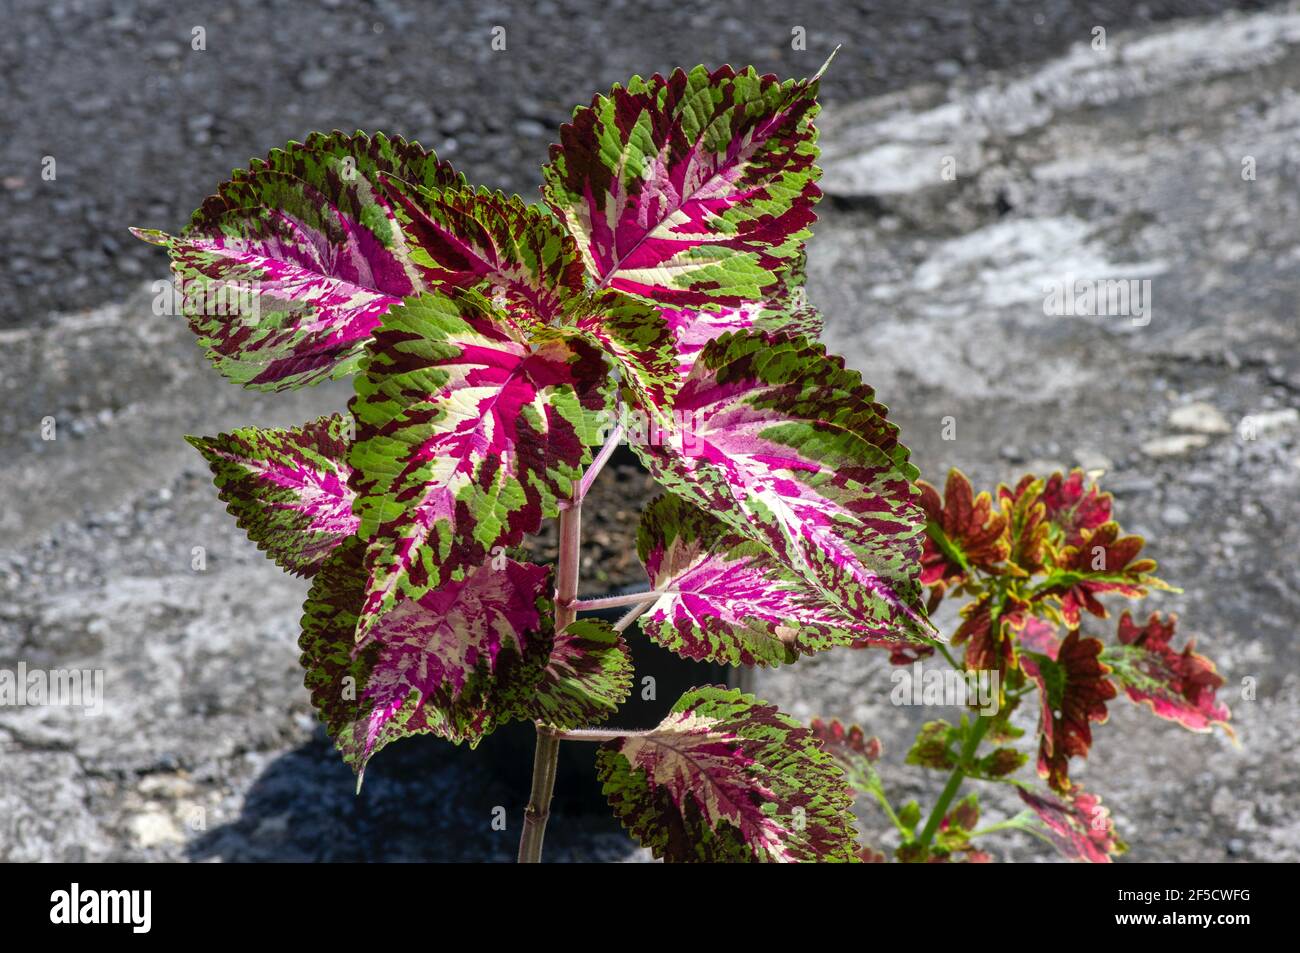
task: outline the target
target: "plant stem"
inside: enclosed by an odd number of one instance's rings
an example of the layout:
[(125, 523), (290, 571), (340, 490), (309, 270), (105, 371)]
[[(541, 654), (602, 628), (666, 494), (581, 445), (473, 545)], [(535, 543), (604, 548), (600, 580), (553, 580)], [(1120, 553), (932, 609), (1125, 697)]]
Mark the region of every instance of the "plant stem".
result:
[[(536, 726), (536, 745), (530, 798), (526, 811), (518, 858), (519, 862), (539, 862), (556, 776), (560, 742), (559, 733), (538, 722)], [(559, 517), (559, 549), (556, 574), (555, 631), (560, 632), (576, 618), (574, 603), (578, 586), (581, 524), (581, 497), (575, 497), (570, 507), (561, 511)]]
[(972, 758), (991, 722), (986, 716), (980, 715), (968, 730), (958, 761), (929, 817), (917, 843), (921, 848), (928, 848), (965, 776), (965, 772), (970, 765)]
[(969, 836), (973, 838), (984, 836), (988, 834), (1005, 830), (1024, 830), (1025, 826), (1023, 821), (1020, 816), (1016, 816), (1009, 819), (991, 824), (987, 826), (971, 832)]
[(576, 612), (633, 605), (648, 601), (652, 603), (665, 593), (662, 591), (644, 591), (625, 595), (577, 600), (571, 606)]
[(562, 740), (575, 741), (601, 742), (650, 734), (649, 730), (593, 729), (574, 729), (557, 733)]
[(557, 771), (560, 736), (554, 730), (538, 724), (531, 793), (524, 820), (524, 825), (519, 848), (518, 863), (540, 863), (546, 825), (548, 820)]
[(877, 784), (872, 786), (870, 792), (875, 798), (891, 822), (900, 833), (906, 838), (907, 834), (907, 830), (897, 815), (884, 792), (882, 787)]
[(617, 621), (613, 627), (615, 631), (621, 633), (654, 605), (654, 601), (645, 601), (632, 608)]
[(555, 613), (555, 631), (559, 633), (576, 618), (576, 599), (578, 583), (581, 522), (581, 499), (575, 499), (571, 508), (562, 511), (559, 516), (559, 547), (556, 580)]
[(591, 486), (617, 447), (624, 434), (624, 427), (620, 424), (611, 433), (606, 442), (582, 477), (575, 497), (576, 503), (580, 504), (585, 497)]

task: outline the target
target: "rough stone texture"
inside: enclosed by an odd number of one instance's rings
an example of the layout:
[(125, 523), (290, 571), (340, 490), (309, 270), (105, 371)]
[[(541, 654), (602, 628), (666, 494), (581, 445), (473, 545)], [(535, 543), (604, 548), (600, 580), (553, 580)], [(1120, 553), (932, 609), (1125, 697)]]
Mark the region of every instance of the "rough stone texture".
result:
[[(1292, 7), (1125, 32), (1118, 12), (1056, 4), (1042, 25), (1012, 4), (988, 4), (982, 19), (943, 10), (916, 22), (874, 16), (809, 19), (810, 61), (845, 40), (826, 90), (827, 191), (811, 259), (810, 299), (828, 313), (828, 341), (876, 386), (931, 480), (958, 464), (980, 485), (1061, 464), (1104, 469), (1126, 527), (1147, 534), (1164, 575), (1186, 592), (1161, 598), (1226, 673), (1241, 745), (1181, 731), (1120, 699), (1079, 777), (1112, 806), (1136, 860), (1297, 860), (1298, 575), (1293, 553), (1300, 510), (1300, 365), (1295, 314), (1297, 143), (1300, 17)], [(1, 101), (24, 104), (24, 134), (5, 141), (5, 261), (0, 358), (0, 667), (102, 668), (108, 696), (98, 717), (58, 708), (0, 709), (0, 860), (512, 858), (525, 794), (517, 737), (492, 738), (476, 753), (425, 740), (393, 746), (371, 767), (362, 796), (313, 723), (297, 664), (296, 625), (306, 583), (283, 576), (235, 528), (183, 434), (306, 420), (345, 405), (346, 383), (280, 396), (240, 392), (212, 374), (179, 321), (153, 315), (147, 283), (162, 261), (114, 236), (128, 223), (174, 226), (233, 163), (318, 125), (384, 128), (421, 135), (485, 183), (530, 186), (553, 127), (573, 103), (631, 72), (726, 58), (795, 73), (785, 20), (759, 43), (760, 14), (725, 22), (707, 49), (636, 17), (692, 18), (676, 4), (610, 10), (646, 48), (634, 54), (556, 4), (505, 71), (545, 62), (561, 72), (535, 87), (472, 80), (488, 68), (487, 47), (446, 41), (447, 60), (420, 49), (431, 75), (383, 87), (392, 65), (431, 28), (402, 4), (380, 4), (363, 18), (347, 4), (325, 4), (317, 52), (279, 58), (260, 6), (212, 19), (203, 67), (181, 66), (193, 15), (147, 3), (88, 38), (87, 64), (57, 73), (52, 89), (75, 104), (81, 136), (102, 120), (86, 83), (142, 82), (108, 129), (118, 153), (91, 150), (37, 102), (33, 79), (8, 65), (84, 35), (100, 4), (50, 6), (52, 21), (5, 34)], [(844, 651), (759, 676), (759, 691), (797, 715), (857, 718), (886, 741), (886, 782), (894, 797), (934, 797), (939, 779), (900, 765), (914, 727), (937, 713), (889, 705), (889, 668), (878, 655)], [(1044, 316), (1044, 282), (1070, 277), (1151, 279), (1151, 320)], [(640, 858), (610, 820), (583, 814), (594, 795), (569, 787), (547, 843), (553, 859)], [(588, 559), (619, 584), (636, 568), (618, 563), (617, 503)], [(40, 193), (30, 154), (68, 148), (56, 197)], [(1051, 860), (1044, 845), (1013, 835), (993, 849), (1007, 860)], [(1106, 54), (1065, 44), (1097, 22), (1112, 23)], [(300, 93), (272, 118), (268, 91), (292, 74)], [(864, 838), (888, 845), (877, 810), (860, 805)], [(120, 69), (95, 58), (142, 47), (149, 55)], [(438, 30), (486, 30), (495, 20), (489, 11)], [(1207, 403), (1232, 429), (1196, 423), (1213, 417), (1178, 410)], [(214, 39), (221, 29), (243, 39), (223, 60)], [(371, 21), (384, 23), (392, 45), (372, 47)], [(224, 72), (245, 77), (218, 96), (209, 89)], [(590, 48), (592, 59), (556, 55), (564, 43)], [(1242, 677), (1257, 679), (1257, 701), (1239, 698)], [(1166, 19), (1173, 5), (1149, 4), (1141, 18)], [(136, 286), (124, 303), (69, 310), (116, 296)], [(941, 178), (943, 156), (955, 158), (956, 181)], [(1256, 180), (1240, 177), (1245, 155), (1256, 158)], [(957, 440), (940, 439), (946, 416), (955, 419)], [(507, 830), (493, 829), (494, 808), (506, 808)], [(552, 20), (576, 24), (557, 41)], [(157, 103), (166, 127), (145, 123)], [(447, 105), (429, 91), (460, 90)], [(58, 439), (40, 439), (48, 415)]]

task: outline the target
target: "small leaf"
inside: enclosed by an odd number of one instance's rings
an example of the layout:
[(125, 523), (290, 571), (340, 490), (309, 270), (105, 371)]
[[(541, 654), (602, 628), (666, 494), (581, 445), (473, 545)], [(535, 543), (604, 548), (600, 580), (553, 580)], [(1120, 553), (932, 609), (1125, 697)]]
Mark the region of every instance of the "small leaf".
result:
[(1051, 596), (1059, 601), (1059, 614), (1067, 626), (1074, 628), (1079, 625), (1082, 609), (1100, 618), (1107, 618), (1108, 612), (1096, 596), (1113, 593), (1132, 599), (1144, 597), (1151, 588), (1166, 589), (1171, 588), (1153, 575), (1156, 565), (1154, 560), (1137, 558), (1145, 543), (1139, 536), (1121, 536), (1118, 524), (1110, 521), (1083, 535), (1078, 545), (1068, 545), (1053, 558), (1052, 572), (1034, 595), (1041, 597)]
[(970, 775), (986, 779), (999, 779), (1013, 773), (1021, 768), (1028, 760), (1028, 755), (1015, 749), (1003, 747), (999, 748), (978, 760)]
[(1101, 798), (1076, 789), (1073, 796), (1055, 796), (1046, 792), (1040, 793), (1018, 787), (1017, 792), (1021, 798), (1038, 816), (1045, 826), (1044, 834), (1063, 856), (1073, 860), (1095, 863), (1111, 863), (1113, 856), (1124, 852), (1128, 848), (1115, 835), (1109, 810), (1101, 805)]
[(980, 811), (977, 793), (971, 793), (961, 800), (957, 802), (944, 819), (945, 828), (949, 831), (960, 831), (964, 834), (968, 834), (976, 829), (979, 821)]
[(352, 512), (353, 494), (347, 484), (350, 471), (346, 461), (350, 420), (335, 413), (294, 429), (245, 428), (214, 437), (187, 437), (209, 463), (220, 498), (252, 541), (281, 567), (294, 574), (310, 576), (342, 541), (355, 533), (358, 523)]
[(571, 623), (557, 635), (540, 682), (528, 687), (526, 696), (518, 700), (518, 707), (535, 719), (557, 728), (569, 729), (597, 723), (611, 716), (628, 697), (632, 688), (633, 665), (627, 646), (619, 633), (608, 623), (594, 619), (582, 619)]
[(1010, 555), (1010, 547), (1006, 532), (1008, 517), (1003, 513), (994, 514), (992, 496), (986, 492), (974, 495), (972, 486), (964, 474), (955, 468), (950, 470), (942, 500), (934, 487), (924, 481), (917, 482), (921, 492), (920, 503), (927, 516), (927, 537), (922, 558), (921, 583), (942, 591), (966, 582), (973, 567), (991, 572)]
[(717, 686), (688, 690), (656, 729), (603, 744), (598, 755), (597, 771), (614, 812), (637, 840), (666, 861), (849, 861), (856, 855), (856, 839), (851, 811), (852, 795), (835, 760), (822, 749), (814, 734), (770, 705), (738, 692)]
[(1049, 527), (1046, 521), (1046, 507), (1042, 500), (1043, 481), (1026, 474), (1013, 490), (1004, 485), (998, 487), (997, 495), (1007, 526), (1010, 547), (1008, 568), (1020, 576), (1031, 576), (1043, 570), (1049, 538)]
[(957, 766), (959, 758), (957, 747), (960, 737), (959, 730), (944, 720), (933, 720), (923, 725), (905, 759), (908, 764), (940, 770), (949, 770)]
[(1047, 519), (1065, 545), (1077, 545), (1085, 535), (1111, 520), (1113, 497), (1108, 493), (1101, 493), (1095, 484), (1085, 486), (1086, 476), (1082, 470), (1076, 468), (1067, 475), (1057, 472), (1047, 479), (1041, 495)]
[(857, 725), (846, 726), (838, 718), (827, 722), (817, 717), (810, 724), (810, 730), (822, 743), (823, 749), (839, 763), (854, 790), (865, 793), (872, 791), (879, 782), (873, 765), (880, 758), (882, 747), (879, 738), (866, 736), (862, 728)]
[(1194, 640), (1189, 640), (1181, 653), (1171, 646), (1178, 617), (1171, 613), (1163, 619), (1156, 613), (1152, 613), (1145, 624), (1139, 627), (1126, 610), (1119, 619), (1118, 637), (1122, 647), (1106, 648), (1102, 657), (1111, 668), (1114, 679), (1134, 702), (1147, 704), (1158, 717), (1173, 721), (1192, 731), (1209, 732), (1216, 725), (1222, 726), (1231, 738), (1235, 736), (1228, 722), (1231, 716), (1228, 707), (1217, 701), (1216, 693), (1226, 682), (1209, 659), (1196, 653)]
[(1041, 708), (1038, 772), (1055, 791), (1065, 793), (1072, 789), (1067, 767), (1071, 757), (1086, 757), (1092, 742), (1090, 722), (1104, 723), (1108, 719), (1107, 702), (1116, 696), (1115, 686), (1106, 678), (1111, 669), (1100, 661), (1103, 645), (1098, 639), (1080, 638), (1078, 630), (1072, 630), (1061, 643), (1055, 659), (1042, 655), (1024, 654), (1021, 659), (1022, 670), (1038, 682)]
[(1008, 627), (1015, 627), (1028, 605), (1010, 594), (999, 601), (988, 595), (964, 606), (960, 613), (963, 621), (951, 638), (952, 645), (966, 645), (964, 661), (966, 668), (977, 671), (998, 671), (1002, 677), (1017, 664), (1016, 642), (1006, 634)]
[(914, 831), (920, 822), (922, 814), (919, 803), (915, 800), (910, 800), (899, 809), (897, 813), (900, 824), (909, 831)]

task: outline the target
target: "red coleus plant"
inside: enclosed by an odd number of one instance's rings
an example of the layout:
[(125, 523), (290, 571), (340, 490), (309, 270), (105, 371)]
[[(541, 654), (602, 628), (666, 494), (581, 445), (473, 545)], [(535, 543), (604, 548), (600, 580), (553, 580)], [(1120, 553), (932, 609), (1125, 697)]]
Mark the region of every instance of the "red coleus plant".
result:
[[(885, 647), (897, 662), (929, 656), (940, 645), (925, 608), (951, 589), (975, 598), (964, 637), (968, 665), (1009, 673), (1013, 694), (1035, 683), (1060, 709), (1042, 735), (1054, 783), (1066, 790), (1068, 758), (1086, 749), (1098, 679), (1111, 670), (1073, 636), (1018, 657), (1012, 629), (1042, 615), (1070, 624), (1105, 591), (1132, 593), (1155, 582), (1108, 522), (1109, 500), (1071, 478), (978, 496), (955, 474), (944, 501), (923, 483), (872, 389), (817, 342), (822, 321), (803, 298), (805, 248), (818, 199), (817, 77), (785, 82), (747, 70), (701, 68), (632, 81), (576, 110), (551, 150), (538, 205), (473, 187), (419, 144), (381, 135), (314, 134), (250, 162), (203, 203), (180, 235), (135, 230), (168, 252), (189, 323), (219, 373), (244, 386), (273, 392), (348, 377), (355, 393), (346, 411), (291, 429), (248, 428), (191, 441), (210, 463), (220, 496), (250, 538), (286, 571), (311, 578), (299, 642), (312, 704), (361, 784), (367, 762), (388, 743), (419, 733), (471, 745), (512, 720), (534, 723), (538, 748), (518, 856), (538, 861), (562, 742), (599, 742), (598, 774), (613, 810), (636, 839), (665, 860), (859, 860), (876, 856), (856, 843), (851, 790), (870, 790), (889, 807), (873, 765), (880, 751), (858, 731), (800, 723), (734, 688), (704, 686), (685, 692), (659, 726), (643, 731), (602, 727), (632, 690), (630, 628), (687, 658), (736, 665), (783, 665), (834, 647)], [(649, 585), (633, 596), (578, 598), (582, 501), (617, 445), (626, 441), (667, 493), (646, 507), (636, 543)], [(1132, 636), (1122, 647), (1134, 690), (1163, 714), (1187, 705), (1214, 719), (1212, 671), (1158, 632)], [(933, 731), (915, 757), (975, 777), (1003, 778), (1021, 764), (1009, 748), (975, 759), (991, 721)], [(948, 798), (901, 856), (980, 861), (977, 805)], [(560, 552), (555, 567), (532, 564), (520, 544), (556, 518)], [(1065, 840), (1092, 809), (1075, 797), (1055, 804), (1048, 828)], [(589, 615), (618, 604), (629, 610), (615, 626)], [(1100, 571), (1091, 560), (1090, 542), (1107, 550)], [(901, 829), (917, 825), (908, 808), (895, 815)]]
[[(915, 862), (984, 861), (991, 857), (974, 842), (998, 831), (1017, 829), (1038, 835), (1072, 859), (1105, 863), (1125, 848), (1098, 797), (1079, 788), (1069, 777), (1071, 759), (1086, 758), (1093, 742), (1093, 726), (1107, 721), (1109, 704), (1123, 690), (1130, 699), (1148, 704), (1154, 713), (1197, 732), (1228, 724), (1229, 710), (1215, 698), (1225, 681), (1190, 642), (1180, 651), (1173, 647), (1175, 617), (1154, 614), (1140, 627), (1124, 612), (1113, 640), (1083, 634), (1081, 609), (1103, 620), (1109, 616), (1101, 595), (1140, 598), (1152, 588), (1170, 588), (1154, 576), (1155, 561), (1139, 557), (1144, 544), (1138, 536), (1124, 536), (1113, 519), (1112, 500), (1078, 470), (1041, 479), (1027, 475), (1014, 487), (975, 495), (965, 476), (953, 470), (943, 495), (921, 481), (927, 528), (922, 580), (931, 588), (930, 609), (955, 591), (969, 598), (960, 610), (961, 622), (948, 644), (934, 643), (952, 669), (954, 693), (936, 693), (934, 704), (969, 704), (979, 710), (957, 725), (935, 720), (924, 725), (907, 756), (907, 763), (948, 773), (947, 782), (924, 823), (916, 801), (897, 808), (887, 798), (876, 767), (881, 745), (856, 726), (816, 722), (813, 727), (844, 767), (854, 789), (875, 798), (900, 833), (896, 859)], [(1014, 786), (1029, 811), (977, 829), (978, 805), (974, 792), (952, 807), (966, 779)], [(1050, 790), (1042, 790), (1015, 775), (1032, 757), (1015, 744), (1026, 732), (1012, 720), (1023, 700), (1038, 703), (1036, 769)], [(863, 847), (863, 859), (884, 861), (887, 855), (873, 847)], [(949, 646), (965, 651), (959, 662)]]

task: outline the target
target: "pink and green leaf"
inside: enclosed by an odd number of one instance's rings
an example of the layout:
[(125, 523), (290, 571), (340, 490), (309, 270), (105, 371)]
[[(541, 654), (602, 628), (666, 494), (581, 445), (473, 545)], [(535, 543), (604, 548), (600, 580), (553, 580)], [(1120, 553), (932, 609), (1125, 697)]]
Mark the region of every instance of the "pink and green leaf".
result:
[(556, 728), (571, 729), (599, 723), (613, 715), (631, 693), (633, 666), (627, 646), (621, 635), (608, 623), (594, 619), (581, 619), (571, 623), (556, 637), (540, 682), (527, 686), (526, 695), (517, 700), (517, 707), (534, 719)]
[(568, 299), (584, 292), (584, 271), (573, 239), (547, 209), (525, 204), (521, 198), (472, 188), (415, 189), (399, 177), (382, 176), (379, 182), (412, 244), (412, 258), (427, 289), (447, 292), (471, 288), (509, 308), (518, 324), (525, 327), (549, 324), (559, 316)]
[[(837, 646), (851, 646), (877, 633), (861, 623), (851, 611), (784, 566), (764, 546), (737, 533), (720, 520), (680, 498), (668, 495), (651, 502), (644, 512), (638, 534), (638, 553), (646, 568), (652, 590), (663, 593), (641, 620), (642, 629), (653, 641), (687, 658), (737, 665), (778, 665)], [(909, 644), (899, 636), (890, 637), (899, 647)]]
[(245, 428), (213, 437), (187, 437), (209, 464), (221, 500), (252, 541), (282, 568), (294, 574), (311, 576), (342, 541), (356, 532), (358, 522), (352, 511), (353, 494), (347, 483), (351, 471), (346, 461), (351, 419), (335, 414), (292, 429)]
[(489, 565), (418, 600), (405, 600), (383, 618), (364, 645), (355, 645), (354, 633), (365, 596), (364, 543), (353, 537), (331, 555), (315, 578), (304, 609), (300, 642), (305, 678), (314, 705), (347, 763), (361, 776), (369, 759), (389, 742), (415, 734), (431, 733), (457, 743), (468, 741), (472, 746), (501, 723), (529, 715), (516, 704), (539, 680), (552, 643), (547, 628), (550, 613), (548, 568), (507, 560), (500, 570)]
[(747, 302), (734, 306), (707, 305), (696, 308), (682, 307), (663, 307), (659, 310), (666, 322), (675, 343), (678, 375), (683, 379), (688, 376), (699, 354), (709, 342), (726, 334), (753, 331), (783, 336), (803, 336), (815, 341), (824, 330), (821, 315), (811, 307), (796, 307), (774, 302)]
[(715, 686), (688, 690), (656, 729), (603, 744), (596, 763), (604, 791), (622, 824), (657, 857), (673, 862), (757, 861), (762, 862), (851, 861), (857, 848), (851, 809), (853, 797), (838, 766), (813, 733), (773, 707), (738, 691)]
[(818, 589), (827, 601), (878, 635), (928, 637), (934, 632), (921, 606), (918, 570), (924, 519), (912, 481), (917, 474), (884, 411), (858, 376), (804, 338), (778, 339), (751, 333), (717, 338), (705, 347), (673, 404), (676, 422), (663, 443), (634, 447), (660, 484), (726, 522), (734, 531), (765, 546), (782, 565)]
[(513, 546), (558, 512), (558, 500), (569, 497), (590, 456), (589, 443), (594, 439), (592, 410), (601, 407), (605, 365), (598, 351), (580, 338), (549, 330), (531, 335), (511, 321), (510, 315), (471, 290), (451, 296), (435, 292), (411, 299), (391, 311), (373, 340), (365, 372), (356, 378), (352, 412), (357, 421), (357, 437), (350, 456), (361, 534), (370, 542), (366, 563), (370, 578), (358, 639), (401, 598), (415, 599), (474, 570), (501, 548)]
[(819, 196), (815, 126), (817, 79), (780, 82), (775, 77), (723, 67), (712, 72), (702, 67), (643, 80), (639, 76), (574, 112), (543, 171), (543, 196), (575, 237), (589, 274), (600, 288), (614, 288), (664, 304), (732, 306), (767, 299), (780, 288), (783, 274), (802, 254)]
[(139, 238), (168, 248), (189, 324), (220, 373), (234, 381), (255, 389), (282, 390), (354, 373), (370, 335), (385, 313), (404, 297), (425, 290), (408, 240), (378, 185), (382, 175), (425, 186), (454, 187), (464, 183), (461, 177), (416, 144), (380, 136), (333, 134), (311, 136), (306, 143), (292, 143), (239, 171), (199, 208), (181, 237), (152, 230), (133, 230)]
[(607, 289), (569, 300), (558, 322), (559, 327), (573, 329), (591, 341), (608, 355), (619, 375), (617, 382), (630, 390), (634, 405), (649, 416), (663, 420), (673, 402), (679, 383), (676, 367), (677, 356), (669, 327), (654, 306), (617, 291)]

